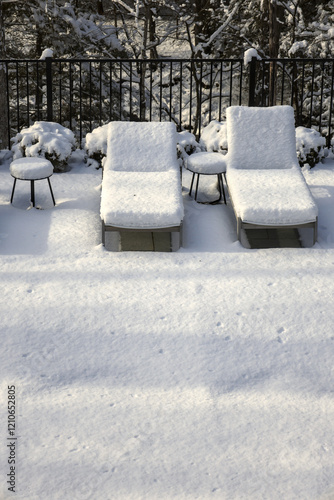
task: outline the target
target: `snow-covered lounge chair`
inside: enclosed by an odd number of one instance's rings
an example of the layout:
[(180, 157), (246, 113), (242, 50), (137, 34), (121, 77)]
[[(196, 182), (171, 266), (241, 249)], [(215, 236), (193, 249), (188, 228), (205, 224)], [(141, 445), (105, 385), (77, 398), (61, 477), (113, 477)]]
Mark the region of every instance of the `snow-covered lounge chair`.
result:
[(111, 231), (113, 239), (112, 249), (121, 250), (121, 232), (142, 232), (151, 233), (154, 242), (154, 233), (161, 232), (169, 233), (170, 250), (175, 250), (179, 248), (181, 243), (181, 230), (183, 215), (182, 189), (180, 175), (180, 169), (177, 159), (177, 137), (175, 125), (170, 122), (111, 122), (108, 126), (107, 155), (103, 170), (101, 202), (102, 240), (105, 245), (105, 231)]
[(280, 106), (264, 108), (233, 106), (227, 109), (227, 129), (228, 143), (227, 168), (226, 177), (230, 196), (237, 221), (237, 234), (240, 241), (241, 229), (274, 228), (292, 228), (313, 227), (313, 244), (317, 240), (317, 218), (318, 212), (316, 204), (306, 183), (297, 160), (295, 136), (294, 114), (292, 106)]

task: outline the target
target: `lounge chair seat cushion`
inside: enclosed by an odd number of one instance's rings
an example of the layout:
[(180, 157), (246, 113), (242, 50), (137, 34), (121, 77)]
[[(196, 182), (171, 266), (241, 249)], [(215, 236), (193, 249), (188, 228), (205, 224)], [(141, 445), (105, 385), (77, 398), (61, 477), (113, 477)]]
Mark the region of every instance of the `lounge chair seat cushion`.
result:
[(180, 175), (177, 170), (170, 170), (163, 172), (131, 172), (113, 171), (109, 169), (104, 172), (101, 202), (101, 217), (106, 225), (123, 228), (146, 229), (166, 228), (179, 226), (183, 216), (183, 203), (182, 199)]
[(317, 207), (299, 167), (295, 167), (287, 169), (227, 169), (227, 181), (236, 214), (243, 222), (258, 225), (278, 226), (303, 224), (315, 221), (318, 213)]

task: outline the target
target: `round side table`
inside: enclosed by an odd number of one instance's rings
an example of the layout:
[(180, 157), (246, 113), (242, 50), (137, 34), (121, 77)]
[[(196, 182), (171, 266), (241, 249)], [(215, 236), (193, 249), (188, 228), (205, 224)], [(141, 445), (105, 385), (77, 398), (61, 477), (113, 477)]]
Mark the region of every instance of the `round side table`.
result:
[(209, 152), (200, 152), (189, 156), (186, 161), (186, 168), (193, 173), (189, 194), (191, 197), (195, 175), (197, 175), (197, 179), (194, 198), (196, 202), (197, 200), (198, 188), (200, 175), (217, 175), (219, 194), (220, 195), (218, 199), (211, 202), (207, 202), (207, 204), (212, 204), (219, 203), (223, 196), (225, 205), (226, 203), (226, 199), (223, 180), (223, 174), (226, 182), (225, 174), (226, 172), (226, 163), (223, 155), (219, 153)]
[(40, 180), (47, 179), (53, 203), (55, 206), (55, 201), (50, 181), (50, 178), (53, 173), (53, 166), (51, 162), (45, 158), (33, 157), (24, 157), (13, 161), (10, 165), (10, 175), (14, 178), (14, 182), (11, 197), (11, 204), (13, 201), (14, 193), (17, 179), (18, 180), (30, 181), (31, 193), (31, 202), (33, 207), (35, 207), (35, 187), (34, 185), (35, 181)]

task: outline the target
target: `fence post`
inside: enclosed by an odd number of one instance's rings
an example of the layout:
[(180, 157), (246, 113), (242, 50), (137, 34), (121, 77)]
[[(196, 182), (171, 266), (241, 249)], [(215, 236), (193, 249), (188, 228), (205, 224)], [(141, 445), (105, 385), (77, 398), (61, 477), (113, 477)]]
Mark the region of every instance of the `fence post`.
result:
[(53, 120), (53, 103), (52, 90), (53, 92), (52, 85), (52, 59), (51, 57), (47, 57), (45, 58), (46, 64), (46, 75), (47, 97), (47, 121), (52, 122)]
[(256, 79), (256, 64), (257, 58), (253, 56), (249, 64), (249, 97), (248, 106), (255, 106), (255, 99)]

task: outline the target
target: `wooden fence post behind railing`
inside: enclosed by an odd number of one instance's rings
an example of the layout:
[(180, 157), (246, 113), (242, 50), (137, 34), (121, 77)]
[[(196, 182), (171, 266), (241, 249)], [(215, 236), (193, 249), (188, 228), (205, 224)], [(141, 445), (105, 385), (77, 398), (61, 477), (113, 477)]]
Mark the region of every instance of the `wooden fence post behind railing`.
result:
[(45, 58), (46, 64), (46, 75), (47, 97), (47, 121), (52, 122), (53, 120), (53, 97), (52, 95), (53, 91), (52, 70), (52, 59), (51, 57), (47, 57)]

